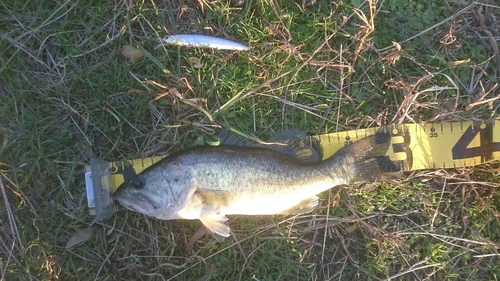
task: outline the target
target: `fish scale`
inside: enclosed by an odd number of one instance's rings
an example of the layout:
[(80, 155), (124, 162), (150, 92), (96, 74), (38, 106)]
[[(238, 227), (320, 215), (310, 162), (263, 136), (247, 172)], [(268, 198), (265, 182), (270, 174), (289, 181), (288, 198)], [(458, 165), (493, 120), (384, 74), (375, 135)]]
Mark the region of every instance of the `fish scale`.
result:
[(366, 182), (399, 178), (401, 173), (385, 167), (379, 157), (389, 151), (391, 136), (388, 132), (379, 132), (342, 148), (330, 158), (312, 163), (302, 161), (294, 157), (273, 150), (260, 147), (228, 146), (227, 145), (194, 147), (166, 157), (145, 170), (134, 178), (121, 185), (113, 195), (115, 200), (128, 209), (163, 220), (180, 219), (198, 219), (212, 232), (223, 237), (230, 236), (230, 230), (226, 223), (226, 215), (255, 215), (294, 214), (312, 211), (318, 204), (317, 194), (336, 186), (356, 182)]

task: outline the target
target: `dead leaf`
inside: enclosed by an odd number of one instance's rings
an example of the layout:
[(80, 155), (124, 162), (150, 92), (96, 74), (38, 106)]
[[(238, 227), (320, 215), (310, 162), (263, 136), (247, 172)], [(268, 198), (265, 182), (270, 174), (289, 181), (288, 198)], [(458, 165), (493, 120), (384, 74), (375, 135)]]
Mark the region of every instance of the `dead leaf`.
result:
[(121, 54), (129, 60), (129, 62), (134, 63), (138, 61), (144, 57), (144, 53), (139, 49), (131, 45), (124, 45), (121, 50)]
[(198, 4), (199, 4), (201, 9), (201, 13), (204, 14), (204, 12), (205, 4), (203, 0), (197, 0)]
[(352, 224), (352, 225), (346, 228), (345, 230), (347, 233), (351, 233), (357, 229), (357, 224)]
[(199, 58), (195, 57), (190, 57), (189, 60), (193, 67), (196, 68), (202, 68), (204, 64), (203, 64)]
[(187, 244), (187, 245), (190, 249), (194, 244), (195, 243), (202, 237), (206, 234), (210, 234), (210, 233), (206, 227), (203, 226), (199, 229), (192, 235)]
[(80, 230), (76, 234), (72, 236), (65, 246), (66, 250), (68, 250), (73, 247), (90, 239), (95, 232), (97, 231), (98, 227), (94, 226), (94, 227), (87, 228)]
[(422, 198), (421, 199), (421, 203), (425, 204), (423, 205), (431, 206), (433, 205), (430, 199), (424, 197)]

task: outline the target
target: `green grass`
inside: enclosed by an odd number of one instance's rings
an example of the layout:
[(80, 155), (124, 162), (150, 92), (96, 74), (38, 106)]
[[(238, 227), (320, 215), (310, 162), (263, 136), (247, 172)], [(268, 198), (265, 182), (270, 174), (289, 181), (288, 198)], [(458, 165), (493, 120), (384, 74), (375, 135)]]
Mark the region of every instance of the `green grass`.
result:
[[(188, 248), (187, 243), (200, 226), (199, 221), (160, 221), (130, 212), (120, 212), (102, 222), (95, 222), (86, 209), (83, 168), (92, 155), (111, 161), (167, 154), (193, 144), (201, 136), (216, 133), (225, 125), (265, 138), (292, 127), (313, 134), (367, 127), (380, 124), (483, 119), (497, 117), (500, 68), (498, 49), (500, 7), (492, 1), (379, 1), (372, 19), (368, 2), (355, 9), (359, 1), (320, 1), (304, 10), (295, 1), (247, 1), (242, 8), (230, 7), (229, 1), (184, 1), (181, 7), (178, 2), (126, 1), (69, 1), (61, 6), (48, 1), (1, 3), (0, 16), (0, 276), (2, 280), (344, 280), (499, 280), (500, 198), (497, 163), (466, 169), (410, 172), (398, 183), (341, 187), (322, 194), (321, 207), (311, 214), (296, 216), (231, 216), (229, 222), (235, 235), (220, 244), (207, 235)], [(156, 41), (167, 33), (207, 33), (242, 41), (252, 47), (248, 53), (168, 47), (155, 50)], [(96, 225), (97, 231), (89, 240), (67, 251), (64, 246), (78, 231)], [(127, 44), (143, 48), (151, 55), (131, 64), (119, 52)], [(189, 59), (197, 58), (204, 65), (197, 69)], [(391, 42), (400, 42), (400, 50)]]

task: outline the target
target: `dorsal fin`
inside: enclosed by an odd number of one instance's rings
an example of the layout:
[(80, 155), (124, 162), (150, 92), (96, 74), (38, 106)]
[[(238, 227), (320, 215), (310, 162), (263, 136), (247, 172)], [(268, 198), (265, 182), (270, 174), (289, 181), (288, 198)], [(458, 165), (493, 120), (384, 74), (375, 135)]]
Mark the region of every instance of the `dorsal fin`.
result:
[(223, 131), (219, 134), (220, 142), (221, 144), (237, 146), (252, 147), (271, 149), (282, 154), (288, 155), (293, 157), (299, 161), (305, 163), (312, 163), (321, 161), (322, 157), (322, 150), (317, 139), (309, 137), (303, 132), (297, 129), (291, 129), (275, 134), (267, 143), (257, 143), (243, 136), (227, 131)]
[(236, 146), (242, 146), (246, 147), (255, 145), (256, 143), (250, 139), (229, 131), (225, 130), (224, 130), (220, 132), (218, 136), (220, 140), (220, 144)]

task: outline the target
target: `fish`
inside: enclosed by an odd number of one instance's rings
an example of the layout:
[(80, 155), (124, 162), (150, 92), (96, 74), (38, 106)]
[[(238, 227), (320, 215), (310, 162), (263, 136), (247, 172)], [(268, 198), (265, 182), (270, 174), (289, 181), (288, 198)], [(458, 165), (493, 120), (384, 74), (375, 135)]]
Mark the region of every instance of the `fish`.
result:
[(135, 211), (161, 220), (198, 219), (214, 236), (229, 237), (231, 232), (226, 215), (271, 215), (280, 214), (287, 215), (309, 213), (318, 206), (318, 194), (336, 186), (356, 183), (393, 180), (401, 177), (401, 171), (385, 156), (390, 146), (391, 134), (383, 132), (379, 132), (343, 147), (332, 156), (324, 160), (304, 161), (300, 158), (280, 152), (283, 148), (276, 149), (267, 148), (263, 145), (253, 146), (242, 146), (222, 144), (218, 146), (199, 146), (180, 151), (164, 158), (120, 186), (111, 196), (128, 210)]
[(245, 51), (249, 50), (249, 47), (243, 44), (230, 40), (222, 38), (212, 36), (195, 34), (179, 34), (177, 35), (168, 35), (163, 38), (162, 41), (163, 44), (172, 45), (192, 47), (207, 48), (211, 48), (225, 50), (230, 50)]

